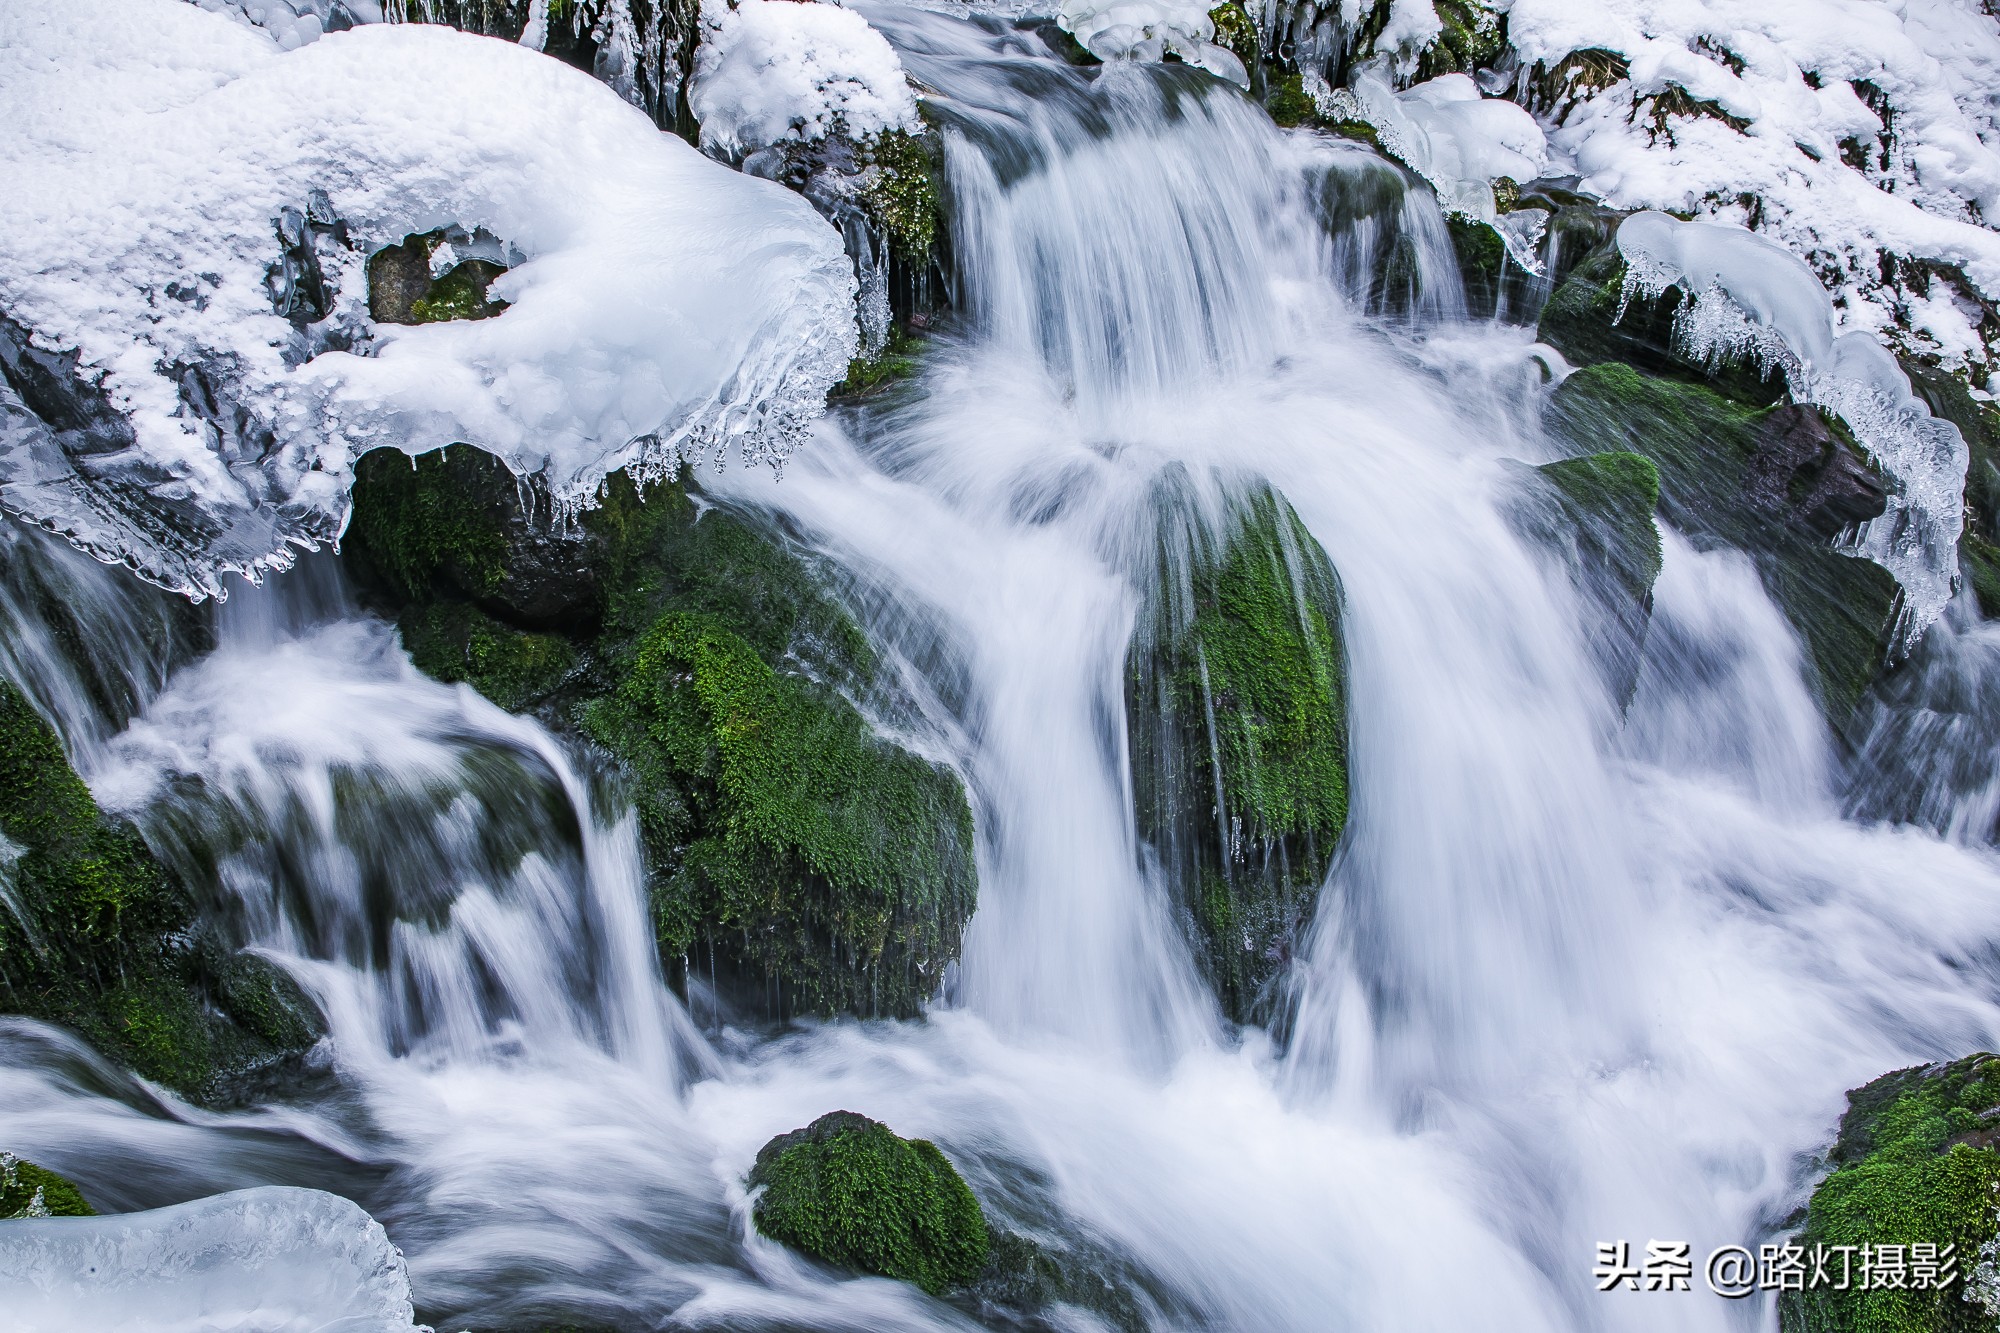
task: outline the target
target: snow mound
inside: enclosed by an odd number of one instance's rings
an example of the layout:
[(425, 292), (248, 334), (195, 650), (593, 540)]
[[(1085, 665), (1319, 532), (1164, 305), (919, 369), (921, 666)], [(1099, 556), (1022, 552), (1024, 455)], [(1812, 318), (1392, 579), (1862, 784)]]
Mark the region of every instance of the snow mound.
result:
[(1058, 25), (1073, 34), (1085, 49), (1102, 60), (1161, 61), (1168, 53), (1246, 89), (1249, 85), (1248, 73), (1237, 55), (1214, 42), (1215, 31), (1208, 4), (1193, 0), (1063, 0), (1058, 11)]
[(7, 1326), (17, 1333), (72, 1333), (73, 1329), (144, 1329), (152, 1333), (387, 1333), (417, 1329), (403, 1256), (376, 1221), (351, 1201), (319, 1190), (266, 1186), (218, 1195), (171, 1207), (124, 1215), (19, 1220), (0, 1225), (0, 1286), (6, 1290)]
[(1462, 74), (1445, 75), (1397, 92), (1385, 58), (1356, 69), (1348, 87), (1332, 94), (1333, 114), (1361, 119), (1375, 128), (1383, 147), (1431, 184), (1445, 212), (1495, 227), (1515, 259), (1531, 272), (1542, 271), (1538, 250), (1547, 213), (1532, 209), (1499, 215), (1492, 185), (1502, 176), (1523, 183), (1541, 175), (1548, 155), (1545, 134), (1530, 114), (1510, 101), (1483, 97), (1472, 79)]
[(784, 140), (814, 141), (839, 132), (857, 140), (890, 131), (921, 132), (916, 101), (900, 61), (889, 42), (858, 13), (835, 5), (791, 0), (742, 0), (734, 6), (710, 0), (703, 7), (703, 39), (697, 53), (689, 104), (700, 122), (703, 147), (734, 158)]
[(1627, 264), (1627, 291), (1654, 297), (1677, 285), (1688, 297), (1676, 319), (1676, 337), (1693, 358), (1712, 362), (1741, 356), (1783, 372), (1793, 397), (1839, 414), (1892, 483), (1887, 512), (1865, 526), (1855, 549), (1894, 574), (1906, 594), (1900, 628), (1902, 646), (1913, 645), (1948, 603), (1957, 572), (1968, 449), (1954, 424), (1933, 417), (1915, 395), (1895, 358), (1869, 333), (1854, 331), (1836, 335), (1832, 300), (1810, 268), (1781, 245), (1739, 228), (1678, 220), (1659, 212), (1640, 212), (1622, 221), (1615, 240)]
[(1555, 174), (1575, 173), (1582, 189), (1616, 207), (1686, 212), (1750, 227), (1783, 243), (1822, 276), (1844, 325), (1878, 332), (1953, 367), (1991, 363), (1979, 334), (1980, 304), (2000, 301), (2000, 237), (1985, 224), (2000, 211), (2000, 26), (1978, 0), (1677, 0), (1507, 0), (1508, 35), (1521, 61), (1515, 91), (1547, 116)]
[[(260, 31), (178, 0), (71, 0), (63, 5), (0, 5), (0, 275), (0, 355), (13, 388), (0, 390), (0, 504), (193, 597), (220, 593), (223, 570), (255, 575), (342, 531), (352, 459), (377, 445), (418, 453), (461, 439), (492, 451), (520, 473), (542, 473), (563, 503), (585, 505), (613, 469), (661, 470), (686, 454), (737, 445), (746, 458), (780, 461), (818, 413), (854, 350), (853, 275), (836, 233), (794, 194), (710, 162), (583, 73), (523, 48), (430, 25), (368, 25), (284, 52)], [(370, 324), (363, 271), (368, 254), (411, 234), (451, 226), (500, 238), (524, 260), (491, 288), (510, 307), (496, 318), (408, 327)], [(312, 321), (278, 315), (273, 297), (293, 301), (291, 253), (317, 245), (330, 310)], [(97, 413), (85, 424), (26, 411), (64, 381)]]

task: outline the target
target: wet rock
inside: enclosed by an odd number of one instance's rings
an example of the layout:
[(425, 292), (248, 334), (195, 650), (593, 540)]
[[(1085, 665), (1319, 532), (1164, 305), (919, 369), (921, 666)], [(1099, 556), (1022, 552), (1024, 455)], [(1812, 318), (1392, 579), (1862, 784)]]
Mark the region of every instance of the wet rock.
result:
[(774, 1020), (807, 1013), (912, 1016), (941, 988), (976, 898), (971, 812), (957, 774), (882, 738), (851, 700), (860, 697), (900, 724), (922, 725), (878, 666), (862, 632), (784, 535), (670, 480), (641, 491), (624, 473), (611, 478), (597, 508), (559, 522), (538, 483), (516, 481), (501, 463), (464, 445), (414, 460), (389, 451), (370, 455), (358, 466), (345, 560), (375, 605), (396, 619), (416, 665), (440, 679), (467, 682), (507, 709), (536, 711), (548, 724), (589, 741), (620, 769), (638, 815), (659, 953), (672, 982), (702, 989), (700, 1011)]
[(1128, 729), (1138, 829), (1177, 891), (1198, 965), (1234, 1021), (1267, 1022), (1276, 1017), (1279, 983), (1289, 967), (1345, 824), (1348, 809), (1345, 682), (1338, 581), (1325, 554), (1281, 495), (1262, 486), (1238, 498), (1221, 532), (1209, 532), (1185, 503), (1163, 496), (1156, 581), (1127, 660)]
[(1866, 487), (1855, 476), (1868, 470), (1845, 440), (1831, 433), (1846, 462), (1826, 453), (1825, 423), (1795, 410), (1756, 407), (1684, 378), (1646, 374), (1616, 362), (1591, 366), (1570, 376), (1551, 400), (1546, 423), (1581, 451), (1623, 450), (1643, 454), (1657, 464), (1663, 516), (1699, 546), (1732, 546), (1751, 554), (1770, 594), (1802, 638), (1827, 715), (1837, 728), (1845, 724), (1862, 692), (1885, 664), (1899, 591), (1893, 577), (1872, 562), (1836, 551), (1827, 539), (1827, 524), (1865, 504)]
[(929, 1141), (902, 1139), (882, 1124), (852, 1112), (838, 1111), (821, 1117), (806, 1128), (773, 1138), (759, 1153), (747, 1184), (763, 1191), (752, 1210), (756, 1226), (764, 1234), (814, 1258), (839, 1267), (911, 1282), (935, 1296), (974, 1280), (986, 1264), (990, 1240), (979, 1203), (951, 1163)]
[(1784, 522), (1814, 536), (1829, 540), (1851, 526), (1882, 515), (1886, 507), (1887, 486), (1842, 427), (1839, 431), (1814, 406), (1787, 404), (1772, 409), (1760, 424), (1744, 481), (1745, 499), (1751, 506), (1781, 516)]
[[(1849, 1103), (1828, 1156), (1831, 1171), (1814, 1190), (1793, 1243), (1812, 1253), (1814, 1246), (1853, 1246), (1849, 1259), (1859, 1273), (1858, 1247), (1901, 1247), (1902, 1281), (1881, 1286), (1850, 1281), (1844, 1291), (1829, 1282), (1779, 1294), (1779, 1322), (1783, 1333), (1892, 1329), (1902, 1333), (1956, 1333), (1994, 1326), (1991, 1262), (1982, 1252), (2000, 1233), (2000, 1150), (2000, 1056), (1982, 1053), (1951, 1062), (1896, 1071), (1848, 1093)], [(1955, 1275), (1947, 1285), (1934, 1282), (1947, 1262)], [(1924, 1282), (1915, 1281), (1918, 1267), (1927, 1264)]]
[[(505, 302), (489, 299), (487, 292), (493, 280), (506, 271), (506, 265), (477, 256), (457, 262), (434, 278), (435, 257), (440, 247), (452, 244), (452, 232), (438, 231), (408, 237), (398, 245), (383, 248), (371, 256), (367, 265), (370, 315), (377, 323), (414, 324), (490, 318), (506, 310)], [(461, 245), (473, 239), (459, 233)]]

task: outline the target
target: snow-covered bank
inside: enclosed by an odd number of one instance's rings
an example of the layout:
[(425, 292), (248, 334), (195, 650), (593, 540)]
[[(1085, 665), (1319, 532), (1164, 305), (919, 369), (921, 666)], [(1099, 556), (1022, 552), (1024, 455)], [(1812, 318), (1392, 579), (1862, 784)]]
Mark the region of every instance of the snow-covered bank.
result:
[[(76, 353), (75, 378), (95, 385), (130, 432), (52, 432), (0, 397), (0, 503), (183, 592), (217, 593), (221, 571), (285, 566), (289, 548), (338, 536), (352, 458), (380, 444), (417, 452), (460, 439), (482, 445), (524, 472), (544, 471), (560, 498), (583, 503), (612, 469), (659, 469), (683, 453), (738, 446), (745, 458), (781, 460), (853, 355), (853, 277), (836, 234), (798, 197), (705, 160), (584, 74), (520, 47), (425, 25), (366, 26), (281, 53), (263, 33), (176, 0), (80, 0), (73, 5), (0, 9), (0, 177), (0, 314), (26, 330), (45, 359)], [(371, 250), (449, 224), (486, 228), (527, 258), (492, 289), (510, 308), (496, 319), (380, 329), (368, 322), (363, 264)], [(281, 261), (280, 218), (312, 215), (316, 190), (339, 226), (313, 229), (332, 310), (309, 328), (276, 314), (271, 283)]]

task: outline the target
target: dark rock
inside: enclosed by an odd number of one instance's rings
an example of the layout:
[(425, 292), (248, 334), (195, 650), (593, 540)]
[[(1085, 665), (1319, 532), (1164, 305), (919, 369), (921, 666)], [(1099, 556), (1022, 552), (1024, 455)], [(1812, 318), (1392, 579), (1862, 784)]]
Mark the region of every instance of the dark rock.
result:
[(1759, 427), (1744, 481), (1745, 500), (1752, 507), (1781, 516), (1784, 522), (1818, 538), (1830, 539), (1852, 526), (1883, 514), (1888, 492), (1882, 479), (1843, 430), (1838, 431), (1815, 407), (1788, 403), (1770, 410)]

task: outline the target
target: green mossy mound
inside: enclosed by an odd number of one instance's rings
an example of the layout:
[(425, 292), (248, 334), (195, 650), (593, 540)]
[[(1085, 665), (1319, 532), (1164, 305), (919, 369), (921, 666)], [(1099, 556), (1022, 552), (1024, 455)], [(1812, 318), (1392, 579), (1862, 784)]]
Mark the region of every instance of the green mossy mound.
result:
[(1644, 455), (1657, 465), (1662, 513), (1697, 543), (1734, 546), (1753, 555), (1770, 593), (1801, 636), (1828, 717), (1839, 727), (1885, 662), (1899, 594), (1893, 577), (1872, 562), (1839, 553), (1830, 542), (1844, 518), (1865, 512), (1870, 471), (1850, 442), (1806, 408), (1760, 408), (1686, 380), (1639, 373), (1631, 366), (1612, 362), (1589, 367), (1570, 376), (1551, 400), (1547, 423), (1582, 451), (1627, 451)]
[(913, 1283), (934, 1296), (973, 1281), (987, 1264), (990, 1237), (978, 1202), (951, 1163), (928, 1140), (903, 1140), (879, 1122), (841, 1110), (821, 1117), (808, 1127), (772, 1139), (759, 1153), (747, 1183), (764, 1191), (754, 1206), (753, 1218), (760, 1232), (825, 1263)]
[(1231, 1018), (1245, 1023), (1269, 1018), (1272, 983), (1287, 967), (1345, 825), (1348, 810), (1345, 679), (1337, 580), (1328, 558), (1281, 495), (1261, 487), (1238, 501), (1219, 535), (1206, 532), (1182, 506), (1163, 507), (1157, 590), (1127, 660), (1127, 704), (1138, 827), (1176, 884), (1189, 914), (1196, 956)]
[(460, 445), (414, 460), (378, 451), (359, 464), (345, 559), (374, 602), (395, 616), (417, 666), (441, 680), (466, 682), (507, 709), (531, 712), (604, 748), (626, 775), (640, 822), (661, 957), (677, 985), (693, 971), (735, 1003), (780, 1018), (802, 1013), (912, 1016), (937, 988), (973, 907), (976, 889), (970, 809), (956, 775), (880, 738), (851, 700), (877, 695), (878, 666), (864, 635), (782, 533), (704, 499), (676, 480), (639, 490), (623, 473), (608, 481), (599, 507), (562, 522), (488, 454)]
[(1954, 1246), (1958, 1280), (1942, 1290), (1883, 1288), (1840, 1291), (1826, 1285), (1781, 1295), (1779, 1310), (1783, 1333), (1968, 1333), (1993, 1327), (1993, 1316), (1966, 1296), (1983, 1248), (2000, 1234), (2000, 1107), (2000, 1055), (1978, 1054), (1954, 1062), (1894, 1072), (1848, 1094), (1849, 1105), (1830, 1156), (1833, 1170), (1812, 1194), (1797, 1243), (1806, 1246), (1916, 1245)]
[(196, 1100), (226, 1100), (233, 1081), (304, 1051), (318, 1038), (318, 1015), (287, 978), (260, 959), (228, 949), (206, 928), (189, 893), (152, 856), (132, 827), (105, 817), (65, 757), (55, 733), (16, 688), (0, 684), (0, 860), (10, 910), (0, 912), (0, 1008), (73, 1028), (106, 1055)]
[(61, 1175), (6, 1153), (0, 1153), (0, 1220), (40, 1217), (95, 1216), (96, 1212), (73, 1183)]

